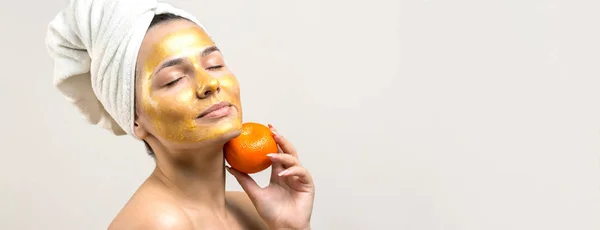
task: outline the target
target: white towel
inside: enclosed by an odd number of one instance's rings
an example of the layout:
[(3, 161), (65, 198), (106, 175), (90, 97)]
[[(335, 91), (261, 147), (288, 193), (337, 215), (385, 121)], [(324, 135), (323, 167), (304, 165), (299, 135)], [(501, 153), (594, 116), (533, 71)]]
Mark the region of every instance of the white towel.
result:
[(54, 61), (54, 84), (65, 97), (69, 101), (75, 105), (91, 124), (98, 125), (111, 131), (116, 135), (133, 134), (134, 114), (135, 64), (140, 46), (150, 23), (154, 15), (162, 13), (170, 13), (184, 17), (201, 26), (196, 18), (184, 11), (165, 3), (159, 3), (155, 0), (72, 0), (67, 7), (63, 10), (49, 23), (46, 40), (46, 44), (49, 52)]

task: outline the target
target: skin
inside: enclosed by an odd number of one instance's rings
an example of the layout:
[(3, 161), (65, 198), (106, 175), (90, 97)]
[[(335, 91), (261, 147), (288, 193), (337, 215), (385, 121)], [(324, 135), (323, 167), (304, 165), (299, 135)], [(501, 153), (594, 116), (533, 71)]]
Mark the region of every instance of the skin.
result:
[[(136, 70), (136, 115), (134, 131), (136, 137), (147, 142), (155, 152), (156, 167), (111, 223), (108, 229), (305, 229), (310, 229), (310, 219), (314, 197), (314, 186), (310, 174), (300, 164), (293, 146), (271, 126), (270, 127), (281, 151), (270, 156), (273, 163), (270, 184), (262, 189), (249, 175), (227, 168), (243, 188), (245, 192), (225, 192), (225, 167), (222, 149), (226, 142), (240, 134), (242, 115), (239, 84), (234, 74), (229, 70), (215, 44), (201, 28), (187, 20), (174, 20), (159, 24), (149, 29), (142, 43), (138, 56)], [(204, 110), (218, 102), (224, 102), (230, 105), (228, 115), (220, 117), (198, 117)], [(164, 68), (166, 63), (172, 63)]]
[[(140, 106), (155, 129), (154, 131), (164, 142), (168, 141), (180, 143), (196, 143), (211, 139), (217, 138), (235, 130), (240, 130), (242, 121), (240, 97), (240, 90), (236, 77), (226, 68), (222, 57), (217, 50), (209, 53), (203, 53), (207, 48), (216, 46), (204, 31), (198, 27), (190, 27), (169, 33), (153, 43), (149, 57), (145, 61), (141, 73)], [(197, 119), (200, 112), (215, 103), (224, 102), (231, 103), (234, 111), (232, 115), (215, 123), (208, 120)], [(180, 61), (180, 64), (164, 68), (157, 68), (166, 61)]]

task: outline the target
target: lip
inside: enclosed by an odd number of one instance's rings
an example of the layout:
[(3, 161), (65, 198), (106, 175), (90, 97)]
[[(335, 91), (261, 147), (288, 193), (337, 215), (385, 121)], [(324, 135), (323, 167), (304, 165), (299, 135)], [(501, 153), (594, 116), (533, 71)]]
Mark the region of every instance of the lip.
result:
[[(210, 113), (216, 112), (214, 113), (219, 112), (219, 113), (224, 112), (221, 110), (228, 109), (231, 107), (231, 103), (223, 101), (222, 102), (216, 103), (210, 106), (202, 111), (201, 112), (197, 118), (201, 118), (206, 117), (213, 114)], [(228, 111), (224, 111), (225, 114), (222, 115), (226, 115), (230, 112)]]

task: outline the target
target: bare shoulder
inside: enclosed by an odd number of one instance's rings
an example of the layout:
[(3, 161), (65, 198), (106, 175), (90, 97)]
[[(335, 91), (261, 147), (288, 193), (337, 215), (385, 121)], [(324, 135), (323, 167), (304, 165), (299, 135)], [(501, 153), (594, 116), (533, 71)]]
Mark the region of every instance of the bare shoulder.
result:
[(184, 230), (193, 229), (193, 225), (186, 213), (172, 202), (171, 203), (168, 199), (160, 198), (151, 194), (136, 194), (124, 207), (115, 218), (108, 228), (110, 230), (133, 229), (144, 229), (151, 230), (155, 229)]
[(226, 191), (226, 199), (229, 205), (232, 209), (239, 220), (241, 220), (248, 229), (268, 229), (268, 227), (262, 219), (258, 213), (252, 202), (246, 193), (241, 191)]

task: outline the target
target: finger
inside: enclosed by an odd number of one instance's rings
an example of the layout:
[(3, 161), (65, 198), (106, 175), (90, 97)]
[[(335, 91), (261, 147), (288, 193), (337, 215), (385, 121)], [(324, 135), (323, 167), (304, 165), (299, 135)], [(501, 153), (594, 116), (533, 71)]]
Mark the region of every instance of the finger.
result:
[(278, 183), (276, 182), (280, 181), (280, 177), (276, 176), (282, 171), (286, 169), (284, 167), (281, 163), (275, 162), (272, 161), (271, 169), (270, 182), (273, 183)]
[(227, 171), (233, 175), (241, 186), (251, 199), (254, 199), (258, 194), (261, 190), (261, 189), (255, 181), (248, 174), (240, 172), (228, 166), (226, 166)]
[(285, 137), (281, 136), (273, 126), (269, 124), (269, 128), (270, 128), (274, 135), (273, 135), (275, 140), (280, 147), (283, 153), (287, 153), (297, 157), (297, 153), (294, 147)]
[[(282, 165), (281, 164), (281, 163), (274, 161), (269, 157), (270, 158), (272, 163), (272, 167), (273, 171), (277, 171), (277, 173), (283, 170), (284, 169)], [(278, 146), (278, 153), (275, 153), (267, 154), (267, 156), (274, 155), (276, 155), (283, 152), (281, 150)]]
[(271, 168), (271, 172), (270, 181), (271, 183), (276, 182), (281, 178), (277, 176), (279, 173), (285, 169), (283, 165), (280, 163), (276, 162), (272, 160), (271, 161), (272, 163)]
[(281, 177), (278, 176), (278, 174), (287, 168), (300, 164), (296, 158), (289, 154), (275, 153), (271, 153), (273, 154), (267, 154), (267, 155), (270, 159), (272, 163), (272, 167), (270, 180), (272, 183), (275, 182), (281, 182)]
[(299, 166), (295, 166), (289, 168), (285, 170), (280, 173), (279, 174), (280, 177), (287, 177), (291, 178), (292, 177), (297, 176), (300, 181), (307, 184), (312, 184), (312, 179), (310, 175), (307, 170), (303, 167)]
[(300, 165), (300, 163), (297, 158), (291, 155), (287, 154), (267, 154), (267, 155), (271, 160), (271, 161), (275, 163), (284, 165), (285, 168), (294, 167), (292, 166)]

